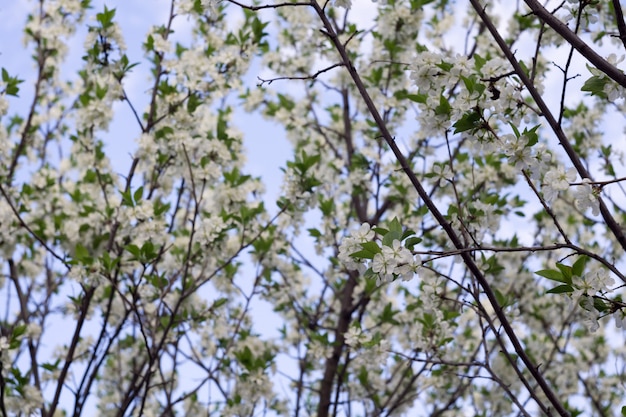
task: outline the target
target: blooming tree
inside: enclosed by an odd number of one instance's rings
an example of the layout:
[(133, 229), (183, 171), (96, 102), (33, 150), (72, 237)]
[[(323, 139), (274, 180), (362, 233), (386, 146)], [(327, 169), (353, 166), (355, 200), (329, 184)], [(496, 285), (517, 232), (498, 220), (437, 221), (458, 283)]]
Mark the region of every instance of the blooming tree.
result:
[[(478, 415), (623, 415), (626, 304), (622, 301), (625, 205), (623, 152), (620, 147), (626, 76), (619, 67), (626, 49), (626, 24), (619, 1), (499, 2), (428, 0), (365, 0), (246, 2), (238, 0), (172, 0), (166, 21), (156, 22), (143, 39), (126, 39), (118, 21), (121, 11), (86, 0), (38, 0), (24, 25), (25, 44), (34, 64), (33, 78), (2, 70), (0, 92), (0, 249), (4, 311), (0, 320), (0, 415), (60, 416), (285, 415), (295, 416)], [(245, 160), (242, 111), (258, 114), (281, 127), (294, 152), (287, 161), (266, 159), (269, 165), (281, 164), (284, 174), (279, 199), (264, 198), (265, 178), (250, 176)], [(116, 106), (132, 116), (137, 134), (120, 139), (136, 143), (126, 171), (118, 173), (111, 162), (115, 144), (106, 141), (106, 131), (117, 122)], [(150, 87), (143, 97), (129, 95), (128, 75), (149, 68)], [(82, 56), (80, 69), (68, 72), (64, 63), (73, 52)], [(173, 27), (182, 18), (191, 35), (177, 38)], [(131, 57), (126, 44), (140, 41), (144, 55)], [(80, 36), (85, 49), (72, 52), (69, 40)], [(258, 314), (260, 306), (271, 306), (272, 313)], [(273, 141), (261, 133), (249, 140)]]

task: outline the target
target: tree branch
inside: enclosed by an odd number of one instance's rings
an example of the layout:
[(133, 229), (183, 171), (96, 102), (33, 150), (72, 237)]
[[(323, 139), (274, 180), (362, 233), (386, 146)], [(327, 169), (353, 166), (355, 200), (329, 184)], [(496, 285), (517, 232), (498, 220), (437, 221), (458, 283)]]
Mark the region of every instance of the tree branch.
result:
[[(524, 0), (533, 13), (546, 23), (571, 45), (584, 57), (597, 68), (623, 87), (626, 88), (626, 75), (620, 70), (598, 54), (569, 28), (568, 26), (557, 18), (547, 10), (536, 0)], [(484, 15), (483, 7), (479, 5), (477, 1), (471, 1), (476, 10), (481, 9)]]

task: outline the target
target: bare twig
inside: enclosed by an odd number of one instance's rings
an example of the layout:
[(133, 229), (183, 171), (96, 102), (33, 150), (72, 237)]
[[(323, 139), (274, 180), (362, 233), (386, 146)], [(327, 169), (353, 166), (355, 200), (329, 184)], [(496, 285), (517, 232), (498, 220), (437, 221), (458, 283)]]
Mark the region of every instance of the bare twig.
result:
[(300, 6), (311, 6), (310, 2), (288, 2), (273, 4), (269, 4), (254, 6), (241, 3), (235, 0), (227, 0), (228, 2), (236, 5), (244, 9), (255, 11), (266, 9), (275, 9), (283, 7)]
[(262, 87), (266, 83), (269, 85), (275, 81), (282, 80), (314, 80), (320, 75), (337, 67), (340, 67), (344, 65), (343, 63), (336, 63), (313, 74), (304, 76), (285, 76), (268, 79), (267, 80), (260, 77), (256, 77), (260, 82), (257, 86)]

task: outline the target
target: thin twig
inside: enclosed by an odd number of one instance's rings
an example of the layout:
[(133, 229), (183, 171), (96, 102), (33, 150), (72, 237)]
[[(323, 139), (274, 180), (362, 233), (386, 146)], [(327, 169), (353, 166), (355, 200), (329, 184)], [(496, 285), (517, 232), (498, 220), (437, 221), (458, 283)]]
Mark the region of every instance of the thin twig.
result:
[(320, 75), (337, 67), (340, 67), (344, 65), (343, 63), (336, 63), (313, 74), (304, 76), (285, 76), (268, 79), (267, 80), (260, 77), (256, 77), (260, 82), (257, 86), (262, 87), (266, 83), (269, 85), (275, 81), (282, 80), (314, 80)]

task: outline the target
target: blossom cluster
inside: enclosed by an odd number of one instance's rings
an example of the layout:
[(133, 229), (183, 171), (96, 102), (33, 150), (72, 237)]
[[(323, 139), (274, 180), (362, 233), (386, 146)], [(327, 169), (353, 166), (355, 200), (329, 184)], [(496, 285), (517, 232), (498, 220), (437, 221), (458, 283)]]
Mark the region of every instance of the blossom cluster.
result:
[(357, 270), (367, 276), (374, 275), (378, 282), (390, 282), (399, 277), (404, 281), (410, 281), (421, 267), (421, 259), (419, 254), (414, 254), (397, 238), (386, 244), (383, 237), (382, 247), (374, 240), (376, 233), (371, 229), (369, 224), (363, 223), (359, 229), (343, 240), (339, 248), (338, 259), (350, 270)]

